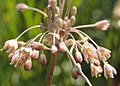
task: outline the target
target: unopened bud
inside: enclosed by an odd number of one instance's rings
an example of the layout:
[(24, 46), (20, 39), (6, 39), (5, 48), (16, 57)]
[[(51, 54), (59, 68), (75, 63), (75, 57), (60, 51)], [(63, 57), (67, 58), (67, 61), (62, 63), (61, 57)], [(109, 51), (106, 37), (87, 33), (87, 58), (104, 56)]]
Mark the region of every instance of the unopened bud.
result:
[(46, 12), (48, 16), (48, 17), (52, 17), (52, 10), (50, 5), (47, 6), (47, 11)]
[(59, 43), (59, 48), (61, 52), (65, 52), (66, 50), (66, 46), (64, 42), (63, 41)]
[(34, 49), (32, 52), (31, 58), (33, 59), (37, 59), (39, 56), (39, 51)]
[(57, 5), (54, 10), (54, 13), (59, 15), (60, 13), (60, 9)]
[(32, 62), (31, 59), (29, 60), (27, 60), (24, 65), (24, 70), (26, 71), (30, 70), (32, 66)]
[(73, 67), (71, 73), (72, 77), (75, 79), (79, 78), (78, 77), (78, 73), (77, 75), (76, 69), (77, 68)]
[(58, 26), (62, 28), (63, 24), (63, 22), (62, 18), (58, 18), (57, 22)]
[(28, 9), (28, 6), (27, 5), (23, 3), (20, 3), (16, 5), (16, 9), (22, 11)]
[(32, 47), (37, 50), (46, 49), (46, 47), (42, 44), (38, 42), (32, 42)]
[(57, 47), (54, 45), (52, 45), (51, 50), (51, 51), (52, 54), (56, 54), (58, 51)]
[(76, 20), (75, 16), (71, 16), (70, 20), (70, 24), (71, 26), (75, 24)]
[(63, 21), (63, 28), (66, 29), (67, 29), (68, 25), (66, 21)]
[(76, 15), (77, 11), (76, 5), (75, 7), (74, 5), (71, 9), (71, 15), (74, 16)]
[(77, 63), (81, 63), (82, 61), (82, 56), (80, 52), (78, 51), (76, 51), (75, 56), (76, 61)]
[(53, 9), (57, 6), (57, 0), (52, 0), (52, 5), (51, 5)]
[(43, 53), (41, 53), (40, 58), (40, 63), (41, 65), (45, 65), (47, 62), (46, 55)]

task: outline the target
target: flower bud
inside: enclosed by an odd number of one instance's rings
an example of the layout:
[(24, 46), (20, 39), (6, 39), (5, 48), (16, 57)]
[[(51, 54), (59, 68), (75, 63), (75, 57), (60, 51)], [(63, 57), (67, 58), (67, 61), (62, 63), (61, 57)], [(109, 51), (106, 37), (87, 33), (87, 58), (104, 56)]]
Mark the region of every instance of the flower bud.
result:
[(57, 5), (57, 0), (52, 0), (52, 5), (51, 5), (54, 10)]
[(32, 66), (32, 62), (30, 58), (29, 60), (26, 61), (24, 65), (24, 70), (26, 71), (30, 70)]
[(54, 45), (52, 45), (51, 50), (51, 51), (52, 54), (56, 54), (58, 51), (57, 47)]
[(62, 28), (63, 26), (63, 22), (62, 18), (58, 18), (57, 22), (58, 26)]
[(67, 29), (68, 25), (66, 21), (63, 21), (63, 28), (66, 29)]
[(54, 13), (59, 15), (60, 13), (60, 9), (57, 5), (54, 10)]
[(16, 9), (22, 11), (28, 9), (28, 6), (27, 5), (23, 3), (20, 3), (16, 5)]
[(70, 24), (71, 26), (75, 24), (76, 20), (75, 16), (71, 16), (70, 20)]
[(38, 42), (34, 42), (36, 41), (32, 42), (32, 47), (37, 50), (46, 49), (46, 47), (42, 44)]
[(72, 77), (75, 79), (79, 78), (78, 77), (78, 73), (77, 75), (76, 69), (77, 68), (73, 67), (71, 73)]
[(71, 9), (71, 15), (74, 16), (76, 15), (77, 11), (76, 5), (75, 7), (74, 5)]
[(61, 52), (65, 52), (66, 50), (66, 46), (64, 42), (63, 41), (59, 43), (59, 49)]
[(75, 56), (76, 61), (77, 63), (81, 63), (83, 59), (82, 60), (82, 56), (80, 52), (78, 51), (76, 51)]
[(52, 17), (52, 10), (50, 5), (47, 6), (47, 11), (46, 12), (48, 16), (48, 17)]
[(39, 56), (39, 51), (34, 49), (32, 52), (31, 58), (33, 59), (37, 59)]
[(41, 53), (40, 58), (40, 63), (41, 65), (45, 65), (47, 62), (46, 55), (43, 53)]

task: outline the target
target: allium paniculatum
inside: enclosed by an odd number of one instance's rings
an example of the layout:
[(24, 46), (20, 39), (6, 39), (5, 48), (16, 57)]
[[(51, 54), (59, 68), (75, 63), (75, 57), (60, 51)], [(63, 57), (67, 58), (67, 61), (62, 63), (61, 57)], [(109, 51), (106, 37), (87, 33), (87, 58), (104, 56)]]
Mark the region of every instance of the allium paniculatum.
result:
[[(36, 59), (40, 58), (40, 61), (41, 65), (45, 65), (47, 62), (46, 56), (44, 52), (45, 50), (50, 51), (51, 51), (51, 54), (56, 54), (59, 52), (61, 52), (67, 54), (68, 58), (70, 61), (73, 67), (71, 71), (71, 74), (74, 79), (77, 79), (79, 75), (82, 75), (90, 86), (92, 86), (92, 85), (88, 79), (84, 74), (82, 70), (82, 68), (81, 61), (82, 63), (84, 59), (87, 64), (90, 64), (91, 70), (91, 75), (97, 77), (98, 77), (100, 73), (104, 72), (104, 75), (107, 80), (109, 78), (107, 77), (114, 78), (114, 74), (116, 75), (117, 73), (114, 67), (111, 66), (107, 61), (111, 55), (110, 56), (111, 51), (105, 48), (98, 45), (86, 34), (82, 31), (81, 32), (81, 28), (84, 28), (95, 27), (101, 30), (107, 30), (110, 24), (108, 20), (103, 20), (93, 24), (86, 25), (74, 26), (76, 19), (77, 10), (76, 6), (71, 6), (71, 3), (68, 4), (67, 8), (65, 13), (63, 12), (65, 1), (61, 1), (59, 5), (57, 4), (57, 0), (48, 0), (48, 5), (46, 9), (46, 13), (36, 8), (30, 7), (23, 3), (20, 3), (16, 5), (17, 10), (21, 11), (30, 10), (36, 11), (45, 16), (47, 25), (42, 24), (33, 26), (27, 29), (23, 32), (15, 39), (13, 39), (6, 41), (2, 50), (5, 50), (8, 54), (8, 59), (10, 60), (10, 64), (16, 65), (14, 66), (16, 67), (23, 66), (26, 71), (31, 69), (33, 60)], [(46, 32), (42, 32), (42, 31), (33, 38), (31, 39), (33, 40), (28, 40), (27, 42), (19, 41), (19, 38), (25, 34), (27, 32), (32, 29), (36, 29), (34, 28), (44, 28), (48, 30)], [(77, 39), (71, 34), (73, 33), (77, 34), (79, 39)], [(104, 66), (105, 67), (101, 67), (101, 62), (103, 62)], [(72, 53), (75, 51), (75, 54)], [(39, 52), (42, 51), (42, 53)], [(40, 53), (40, 57), (39, 55)]]

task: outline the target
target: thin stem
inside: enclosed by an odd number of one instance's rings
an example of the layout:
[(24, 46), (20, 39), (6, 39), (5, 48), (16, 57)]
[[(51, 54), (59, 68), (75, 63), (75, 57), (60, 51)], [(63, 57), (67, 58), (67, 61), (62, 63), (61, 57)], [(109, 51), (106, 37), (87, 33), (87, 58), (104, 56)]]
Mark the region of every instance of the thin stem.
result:
[(90, 86), (92, 86), (91, 82), (89, 80), (82, 71), (80, 67), (79, 68), (79, 64), (78, 66), (74, 58), (70, 52), (69, 51), (67, 47), (66, 50), (67, 48), (66, 53), (68, 55), (69, 59), (72, 63), (74, 66), (78, 68), (81, 74), (84, 78), (88, 84)]
[(39, 34), (32, 39), (29, 43), (28, 46), (35, 40), (43, 33), (41, 33)]
[(78, 31), (87, 37), (90, 41), (94, 43), (94, 45), (98, 48), (99, 47), (88, 35), (81, 31)]
[(65, 15), (66, 16), (64, 17), (69, 16), (69, 12), (72, 2), (72, 0), (68, 0), (68, 3)]
[(24, 34), (28, 31), (32, 29), (40, 27), (40, 25), (35, 25), (37, 26), (33, 26), (27, 29), (18, 36), (15, 40), (17, 40)]
[(38, 12), (46, 17), (47, 17), (47, 14), (42, 11), (39, 9), (31, 7), (28, 7), (29, 10), (37, 11)]
[(53, 75), (54, 69), (56, 62), (57, 58), (57, 54), (53, 55), (53, 53), (50, 61), (50, 65), (47, 78), (46, 85), (46, 86), (50, 86), (51, 84)]
[(88, 25), (84, 25), (76, 26), (73, 28), (77, 29), (80, 28), (78, 29), (83, 28), (94, 27), (95, 27), (95, 24), (90, 24)]

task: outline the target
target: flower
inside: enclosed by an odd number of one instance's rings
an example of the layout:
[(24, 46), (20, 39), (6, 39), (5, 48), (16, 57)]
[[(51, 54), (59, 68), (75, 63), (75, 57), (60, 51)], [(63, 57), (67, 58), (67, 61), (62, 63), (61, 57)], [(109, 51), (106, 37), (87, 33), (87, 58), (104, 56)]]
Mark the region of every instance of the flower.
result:
[(100, 29), (101, 30), (107, 30), (110, 24), (108, 20), (101, 20), (103, 21), (98, 21), (100, 22), (95, 23), (96, 28)]
[(116, 69), (114, 67), (107, 63), (105, 63), (104, 66), (104, 75), (107, 80), (109, 78), (107, 77), (114, 78), (114, 74), (113, 76), (114, 73), (116, 76), (117, 72)]
[(32, 62), (31, 59), (29, 59), (25, 62), (24, 67), (25, 72), (26, 71), (30, 70), (32, 66)]
[(37, 59), (39, 56), (39, 51), (34, 49), (32, 52), (31, 58), (33, 59)]
[(91, 69), (91, 75), (97, 77), (98, 77), (99, 74), (103, 72), (101, 71), (103, 71), (101, 66), (97, 66), (93, 64), (90, 65)]
[(98, 47), (97, 51), (98, 55), (98, 59), (103, 60), (107, 60), (107, 57), (108, 59), (111, 55), (110, 56), (111, 51), (103, 47)]
[(87, 63), (90, 61), (92, 64), (94, 59), (95, 58), (97, 57), (96, 51), (96, 48), (91, 44), (87, 42), (83, 44), (81, 50), (81, 51), (84, 56)]
[(14, 52), (18, 47), (18, 44), (16, 40), (12, 39), (7, 41), (6, 41), (3, 47), (3, 50), (6, 50), (7, 54), (8, 53)]

